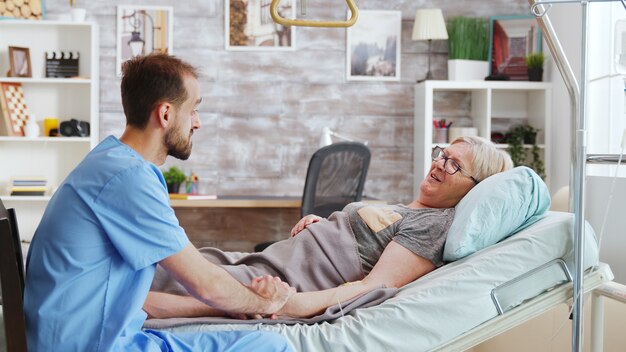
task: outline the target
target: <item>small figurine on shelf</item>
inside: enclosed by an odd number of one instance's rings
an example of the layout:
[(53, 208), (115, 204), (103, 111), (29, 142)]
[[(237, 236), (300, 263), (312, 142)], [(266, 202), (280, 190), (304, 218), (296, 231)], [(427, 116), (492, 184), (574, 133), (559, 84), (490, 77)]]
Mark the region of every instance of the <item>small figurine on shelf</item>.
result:
[(198, 186), (199, 180), (197, 176), (194, 172), (191, 172), (187, 178), (186, 181), (186, 193), (189, 194), (198, 194)]

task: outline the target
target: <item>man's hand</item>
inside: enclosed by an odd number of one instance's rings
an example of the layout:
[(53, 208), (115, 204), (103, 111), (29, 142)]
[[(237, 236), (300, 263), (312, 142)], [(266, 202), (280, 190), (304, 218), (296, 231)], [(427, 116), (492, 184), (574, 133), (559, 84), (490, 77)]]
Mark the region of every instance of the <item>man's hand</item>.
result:
[[(291, 287), (286, 283), (282, 281), (277, 277), (273, 277), (269, 275), (265, 275), (265, 276), (254, 278), (250, 284), (249, 288), (257, 294), (270, 302), (270, 305), (267, 309), (270, 319), (275, 319), (276, 317), (275, 313), (281, 309), (295, 292), (295, 288)], [(254, 318), (261, 318), (257, 314)]]
[(322, 218), (318, 216), (312, 214), (308, 215), (307, 215), (300, 220), (294, 227), (291, 231), (291, 237), (295, 236), (306, 227), (311, 224), (317, 222), (319, 222)]

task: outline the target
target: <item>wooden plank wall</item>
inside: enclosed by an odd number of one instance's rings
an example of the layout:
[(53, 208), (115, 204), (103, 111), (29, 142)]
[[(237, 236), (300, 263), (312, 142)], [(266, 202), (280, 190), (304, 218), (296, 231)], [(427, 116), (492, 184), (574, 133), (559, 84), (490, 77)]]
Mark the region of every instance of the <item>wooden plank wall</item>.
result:
[[(326, 126), (359, 140), (367, 140), (373, 154), (365, 190), (367, 196), (384, 199), (391, 203), (407, 203), (412, 200), (413, 88), (415, 81), (425, 76), (427, 68), (427, 43), (412, 41), (411, 36), (415, 11), (419, 8), (441, 7), (446, 18), (460, 15), (486, 17), (494, 15), (511, 15), (528, 13), (527, 0), (359, 0), (360, 9), (402, 11), (401, 82), (360, 82), (346, 81), (345, 72), (346, 38), (345, 29), (298, 28), (296, 32), (296, 50), (292, 52), (234, 52), (224, 50), (224, 0), (146, 1), (96, 1), (78, 0), (78, 6), (86, 7), (88, 19), (95, 21), (100, 25), (100, 136), (120, 135), (125, 124), (119, 94), (119, 79), (116, 75), (116, 5), (155, 5), (172, 6), (174, 10), (173, 53), (199, 67), (203, 75), (200, 81), (204, 102), (200, 108), (202, 127), (194, 136), (194, 150), (190, 159), (184, 162), (169, 159), (166, 165), (178, 165), (199, 175), (201, 191), (226, 195), (301, 195), (309, 157), (317, 149), (322, 128)], [(347, 7), (343, 0), (308, 0), (308, 12), (311, 18), (342, 18)], [(435, 79), (447, 79), (447, 42), (435, 41), (432, 65)], [(63, 0), (46, 0), (46, 13), (53, 16), (69, 12), (68, 2)], [(182, 223), (196, 227), (195, 221), (203, 219), (196, 211), (177, 211)], [(251, 223), (259, 217), (251, 216), (241, 222)], [(457, 106), (444, 100), (439, 106)], [(464, 112), (450, 114), (462, 116)]]

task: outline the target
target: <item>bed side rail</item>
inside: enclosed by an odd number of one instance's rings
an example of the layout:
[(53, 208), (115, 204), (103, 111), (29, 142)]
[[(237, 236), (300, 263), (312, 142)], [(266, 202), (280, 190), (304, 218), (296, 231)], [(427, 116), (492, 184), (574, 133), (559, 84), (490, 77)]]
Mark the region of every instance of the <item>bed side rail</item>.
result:
[[(489, 339), (513, 328), (531, 319), (544, 313), (550, 309), (564, 303), (571, 301), (572, 295), (572, 284), (568, 283), (559, 286), (532, 299), (509, 311), (497, 316), (474, 328), (430, 350), (432, 352), (449, 352), (464, 351), (473, 347)], [(585, 274), (584, 288), (584, 292), (592, 291), (603, 284), (612, 280), (614, 276), (607, 264), (601, 263), (593, 270)], [(593, 349), (593, 351), (602, 351)]]

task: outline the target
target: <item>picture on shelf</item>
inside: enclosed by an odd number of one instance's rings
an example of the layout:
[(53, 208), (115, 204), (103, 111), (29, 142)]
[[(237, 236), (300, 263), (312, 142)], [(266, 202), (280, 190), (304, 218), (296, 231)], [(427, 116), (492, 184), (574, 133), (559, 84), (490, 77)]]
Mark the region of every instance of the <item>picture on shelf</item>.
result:
[(43, 0), (31, 0), (27, 1), (7, 0), (0, 0), (0, 18), (5, 18), (16, 19), (41, 20), (43, 15), (43, 5), (42, 7)]
[(542, 52), (541, 42), (542, 40), (542, 32), (534, 16), (495, 16), (490, 18), (490, 46), (489, 50), (490, 76), (505, 76), (512, 80), (528, 80), (528, 68), (526, 62), (526, 57), (531, 54)]
[(0, 135), (9, 136), (24, 136), (24, 127), (28, 121), (29, 117), (29, 114), (21, 84), (19, 83), (12, 83), (4, 82), (0, 84)]
[(10, 65), (9, 76), (12, 77), (32, 77), (31, 65), (30, 58), (30, 53), (29, 48), (9, 46), (8, 48), (9, 54), (9, 61)]
[(347, 29), (347, 59), (346, 68), (347, 80), (369, 80), (398, 81), (400, 77), (400, 61), (401, 27), (402, 19), (400, 11), (383, 11), (361, 10), (356, 24)]
[[(296, 28), (292, 26), (285, 26), (275, 23), (271, 17), (270, 12), (270, 0), (260, 0), (255, 1), (251, 0), (225, 0), (225, 46), (226, 50), (240, 50), (244, 51), (259, 50), (280, 50), (289, 51), (295, 49), (295, 36)], [(295, 17), (295, 0), (283, 0), (278, 7), (278, 12), (282, 17), (291, 18)]]
[(138, 55), (145, 55), (154, 52), (173, 54), (173, 38), (172, 34), (173, 18), (173, 8), (162, 6), (141, 6), (119, 5), (117, 8), (117, 75), (121, 76), (121, 67), (124, 62)]

